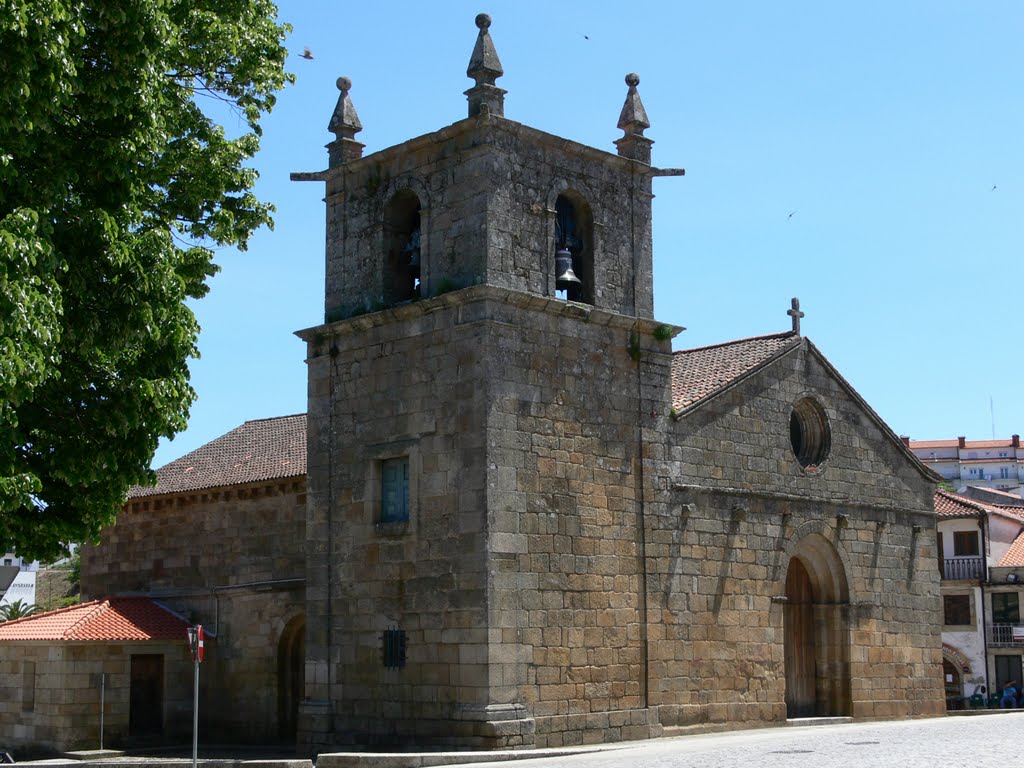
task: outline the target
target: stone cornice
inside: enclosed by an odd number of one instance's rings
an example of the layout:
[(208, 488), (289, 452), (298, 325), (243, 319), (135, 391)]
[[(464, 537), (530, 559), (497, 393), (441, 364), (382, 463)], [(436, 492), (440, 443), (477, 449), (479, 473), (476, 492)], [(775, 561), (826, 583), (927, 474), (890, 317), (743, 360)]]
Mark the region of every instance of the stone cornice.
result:
[(672, 338), (685, 328), (659, 322), (655, 320), (621, 314), (582, 303), (563, 300), (490, 285), (477, 285), (421, 300), (409, 302), (393, 307), (297, 331), (296, 335), (304, 341), (311, 342), (322, 337), (362, 332), (401, 321), (409, 320), (439, 311), (487, 302), (499, 303), (516, 308), (584, 321), (589, 324), (629, 330), (636, 329), (638, 333), (654, 334), (658, 329), (666, 328)]

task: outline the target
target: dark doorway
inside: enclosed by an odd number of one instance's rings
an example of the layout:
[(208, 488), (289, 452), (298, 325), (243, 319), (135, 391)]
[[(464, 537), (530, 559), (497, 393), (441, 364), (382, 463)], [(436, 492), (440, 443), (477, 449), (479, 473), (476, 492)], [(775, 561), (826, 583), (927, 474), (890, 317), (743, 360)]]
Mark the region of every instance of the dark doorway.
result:
[(129, 735), (131, 738), (161, 735), (163, 730), (164, 688), (164, 656), (159, 654), (144, 654), (130, 656)]
[(297, 616), (291, 620), (282, 633), (278, 651), (278, 709), (279, 737), (286, 742), (295, 742), (297, 734), (298, 714), (299, 705), (304, 695), (305, 629), (305, 616)]
[(1018, 655), (998, 655), (994, 657), (995, 667), (996, 685), (991, 692), (1001, 696), (1003, 689), (1007, 683), (1013, 683), (1015, 688), (1020, 692), (1022, 681), (1022, 657)]
[(953, 710), (962, 709), (964, 699), (963, 695), (960, 671), (949, 659), (943, 658), (943, 664), (944, 684), (945, 690), (946, 706), (948, 710)]

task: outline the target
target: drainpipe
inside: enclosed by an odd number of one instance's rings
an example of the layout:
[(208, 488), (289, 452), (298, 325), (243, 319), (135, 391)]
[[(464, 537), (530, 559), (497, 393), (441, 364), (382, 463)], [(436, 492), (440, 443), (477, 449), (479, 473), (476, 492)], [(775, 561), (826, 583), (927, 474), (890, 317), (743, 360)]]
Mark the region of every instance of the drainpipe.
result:
[(979, 609), (982, 621), (983, 638), (985, 683), (988, 696), (992, 695), (992, 691), (989, 680), (989, 657), (988, 644), (987, 621), (985, 607), (985, 586), (988, 576), (986, 526), (988, 516), (984, 513), (979, 513), (978, 519), (981, 541), (981, 551), (983, 566), (979, 584), (980, 590), (980, 604)]

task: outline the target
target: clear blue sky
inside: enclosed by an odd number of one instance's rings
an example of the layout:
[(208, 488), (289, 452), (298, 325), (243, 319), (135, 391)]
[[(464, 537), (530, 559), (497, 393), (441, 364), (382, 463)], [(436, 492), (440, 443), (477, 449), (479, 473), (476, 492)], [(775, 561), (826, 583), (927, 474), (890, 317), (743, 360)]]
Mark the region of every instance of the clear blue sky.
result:
[[(258, 194), (278, 206), (276, 230), (256, 234), (248, 252), (222, 251), (210, 295), (194, 306), (203, 329), (192, 373), (198, 396), (187, 432), (161, 446), (153, 466), (160, 466), (250, 419), (305, 411), (304, 347), (292, 331), (318, 324), (323, 318), (324, 212), (321, 183), (290, 183), (289, 172), (323, 169), (338, 75), (350, 75), (367, 154), (465, 118), (466, 67), (475, 39), (474, 16), (484, 10), (493, 16), (492, 35), (505, 70), (506, 118), (613, 152), (626, 72), (636, 71), (650, 121), (655, 166), (687, 168), (685, 178), (655, 179), (655, 316), (688, 329), (675, 340), (679, 349), (789, 329), (789, 299), (798, 296), (806, 313), (802, 329), (896, 432), (918, 439), (992, 435), (991, 398), (996, 436), (1024, 433), (1020, 315), (1024, 193), (1024, 3), (1012, 2), (597, 2), (512, 0), (380, 3), (281, 2), (281, 18), (292, 24), (290, 70), (298, 76), (265, 123)], [(307, 45), (315, 59), (298, 58)]]

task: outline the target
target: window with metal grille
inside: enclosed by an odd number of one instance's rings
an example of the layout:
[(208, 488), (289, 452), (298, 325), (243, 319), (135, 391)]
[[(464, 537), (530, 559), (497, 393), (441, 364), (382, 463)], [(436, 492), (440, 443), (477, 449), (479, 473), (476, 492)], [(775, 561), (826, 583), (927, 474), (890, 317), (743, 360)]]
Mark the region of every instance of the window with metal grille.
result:
[(406, 634), (405, 630), (394, 628), (389, 628), (382, 634), (382, 655), (383, 665), (387, 668), (403, 668), (406, 663)]
[(400, 457), (381, 461), (381, 499), (380, 522), (385, 523), (406, 522), (409, 518), (409, 464), (408, 457)]

